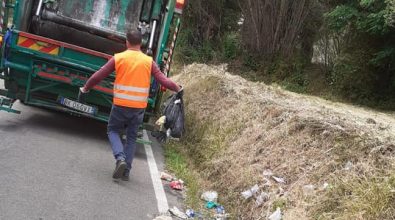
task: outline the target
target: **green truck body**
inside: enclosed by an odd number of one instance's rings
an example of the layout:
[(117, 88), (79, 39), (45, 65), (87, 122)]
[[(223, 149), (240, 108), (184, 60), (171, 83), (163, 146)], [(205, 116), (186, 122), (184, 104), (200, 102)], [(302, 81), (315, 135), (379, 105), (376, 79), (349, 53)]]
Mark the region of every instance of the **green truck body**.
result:
[[(3, 15), (3, 23), (1, 29), (3, 36), (0, 67), (3, 71), (0, 76), (4, 80), (5, 88), (0, 90), (0, 110), (18, 113), (13, 107), (14, 100), (21, 100), (24, 104), (53, 109), (89, 117), (106, 122), (111, 111), (114, 73), (99, 84), (86, 96), (83, 103), (76, 102), (80, 86), (84, 85), (87, 79), (112, 57), (116, 53), (125, 50), (125, 32), (130, 29), (140, 29), (143, 34), (143, 51), (152, 56), (159, 65), (164, 73), (168, 75), (172, 56), (180, 25), (182, 9), (185, 1), (175, 0), (59, 0), (3, 0), (3, 5), (0, 10)], [(149, 101), (149, 106), (146, 111), (147, 117), (155, 113), (158, 108), (162, 92), (159, 84), (152, 79)]]

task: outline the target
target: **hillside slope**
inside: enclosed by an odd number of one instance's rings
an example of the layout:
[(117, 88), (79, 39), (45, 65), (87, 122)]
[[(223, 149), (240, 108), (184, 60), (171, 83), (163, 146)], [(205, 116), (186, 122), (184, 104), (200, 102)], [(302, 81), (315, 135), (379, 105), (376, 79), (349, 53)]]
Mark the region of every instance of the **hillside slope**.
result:
[[(181, 144), (192, 165), (210, 185), (205, 188), (219, 190), (220, 200), (232, 213), (234, 219), (266, 219), (278, 206), (282, 209), (285, 219), (395, 219), (395, 188), (394, 161), (395, 118), (390, 115), (348, 105), (330, 102), (319, 98), (296, 94), (260, 83), (251, 82), (227, 72), (225, 66), (209, 66), (201, 64), (192, 64), (185, 69), (173, 79), (184, 86), (187, 120), (187, 133)], [(244, 199), (240, 193), (256, 184), (260, 185), (260, 192), (250, 199)], [(260, 195), (270, 197), (262, 205), (257, 205), (256, 199)], [(276, 182), (270, 172), (275, 176), (284, 178), (285, 183)]]

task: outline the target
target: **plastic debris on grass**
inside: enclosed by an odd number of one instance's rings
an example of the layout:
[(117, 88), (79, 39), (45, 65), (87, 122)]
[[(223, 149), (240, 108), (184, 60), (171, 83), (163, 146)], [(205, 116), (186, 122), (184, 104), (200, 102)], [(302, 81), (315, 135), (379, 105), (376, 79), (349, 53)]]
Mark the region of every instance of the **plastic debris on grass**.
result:
[(161, 172), (161, 179), (166, 181), (170, 182), (174, 180), (174, 177), (171, 175), (165, 172)]
[(265, 170), (264, 170), (262, 174), (263, 174), (264, 177), (269, 177), (273, 176), (273, 172), (269, 169)]
[(345, 165), (344, 170), (348, 171), (352, 169), (353, 167), (353, 163), (350, 161), (348, 161)]
[(255, 185), (249, 189), (241, 193), (242, 195), (245, 199), (248, 199), (255, 195), (259, 191), (259, 187), (257, 184)]
[(166, 119), (166, 116), (163, 116), (159, 118), (155, 123), (155, 124), (161, 128), (162, 128), (162, 127), (165, 123)]
[[(201, 194), (201, 199), (206, 201), (205, 208), (209, 210), (215, 210), (215, 212), (211, 212), (210, 215), (212, 217), (217, 220), (225, 220), (230, 216), (225, 211), (225, 207), (217, 203), (218, 197), (218, 192), (214, 191), (207, 191)], [(203, 218), (203, 215), (199, 212), (192, 209), (186, 209), (185, 213), (176, 207), (172, 207), (174, 208), (169, 209), (169, 213), (173, 216), (182, 219), (208, 219), (205, 217)], [(171, 183), (169, 183), (170, 188), (174, 189), (179, 191), (184, 189), (184, 180), (178, 179), (172, 175), (162, 171), (160, 179)], [(167, 216), (160, 216), (154, 220), (159, 220), (166, 219)], [(254, 191), (259, 190), (259, 186), (255, 185), (252, 189)]]
[(258, 207), (262, 205), (262, 204), (266, 202), (270, 199), (270, 195), (267, 193), (266, 192), (262, 192), (256, 199), (256, 206)]
[(188, 218), (194, 218), (195, 216), (195, 211), (192, 209), (187, 209), (185, 213), (186, 214)]
[(183, 191), (184, 186), (184, 182), (180, 179), (181, 180), (176, 180), (171, 182), (169, 185), (172, 189), (181, 191), (182, 189)]
[(215, 220), (226, 220), (231, 217), (230, 216), (229, 214), (215, 214), (214, 216)]
[(161, 174), (160, 178), (165, 181), (170, 182), (169, 185), (171, 189), (181, 191), (184, 189), (184, 181), (180, 179), (178, 179), (172, 176), (172, 175), (165, 172), (161, 172)]
[(206, 203), (205, 207), (208, 209), (212, 209), (217, 207), (219, 205), (215, 202), (210, 201)]
[(172, 215), (181, 219), (187, 219), (188, 217), (185, 213), (181, 211), (176, 207), (174, 206), (173, 208), (169, 209), (170, 214), (172, 214)]
[(208, 191), (204, 192), (201, 196), (201, 199), (208, 202), (216, 202), (218, 198), (218, 193), (215, 191)]
[(303, 188), (303, 193), (306, 195), (310, 195), (314, 194), (315, 186), (311, 184), (307, 185), (304, 185)]
[(271, 177), (278, 183), (282, 184), (286, 184), (286, 182), (285, 178), (273, 176)]
[(276, 211), (271, 214), (268, 219), (271, 220), (281, 220), (282, 218), (282, 213), (280, 208), (277, 208)]
[[(229, 215), (225, 212), (225, 208), (221, 205), (217, 203), (218, 197), (218, 192), (214, 191), (207, 191), (201, 194), (201, 199), (206, 201), (205, 208), (209, 210), (215, 210), (215, 212), (210, 212), (210, 216), (218, 220), (226, 220)], [(192, 209), (186, 209), (185, 213), (176, 207), (174, 207), (168, 210), (171, 215), (181, 219), (189, 219), (187, 218), (196, 219), (208, 219), (205, 217), (203, 218), (203, 215), (199, 212)], [(184, 189), (184, 181), (175, 177), (170, 174), (165, 172), (161, 172), (160, 179), (169, 182), (169, 186), (174, 190), (180, 191)], [(160, 216), (154, 220), (159, 220), (166, 219), (166, 216)], [(256, 191), (255, 187), (253, 190)], [(259, 187), (257, 185), (258, 189), (259, 191)]]
[(216, 209), (216, 213), (219, 214), (225, 214), (225, 208), (224, 207), (220, 205), (221, 206), (217, 206)]
[(329, 187), (329, 183), (325, 182), (321, 188), (321, 190), (325, 190)]

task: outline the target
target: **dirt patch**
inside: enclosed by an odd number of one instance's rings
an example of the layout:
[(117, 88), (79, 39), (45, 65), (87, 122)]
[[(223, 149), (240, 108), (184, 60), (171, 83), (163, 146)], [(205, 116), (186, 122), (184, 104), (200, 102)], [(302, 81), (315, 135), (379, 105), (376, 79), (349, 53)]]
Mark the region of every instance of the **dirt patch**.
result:
[[(210, 66), (199, 64), (193, 64), (185, 68), (181, 73), (173, 78), (184, 86), (187, 117), (187, 135), (182, 142), (188, 155), (203, 178), (209, 181), (212, 187), (220, 192), (221, 200), (231, 211), (235, 219), (265, 219), (279, 206), (283, 211), (284, 219), (384, 219), (393, 217), (393, 187), (394, 149), (395, 130), (393, 126), (395, 118), (391, 115), (343, 104), (335, 103), (314, 97), (296, 94), (260, 83), (252, 82), (226, 72), (226, 66)], [(256, 184), (260, 185), (260, 191), (268, 194), (270, 199), (259, 206), (256, 202), (256, 197), (245, 200), (240, 193)], [(286, 183), (278, 183), (272, 177), (262, 174), (270, 169), (274, 176), (284, 178)], [(362, 197), (364, 190), (372, 192), (372, 199)], [(381, 195), (382, 201), (373, 199), (376, 195)], [(377, 192), (378, 187), (386, 190)]]

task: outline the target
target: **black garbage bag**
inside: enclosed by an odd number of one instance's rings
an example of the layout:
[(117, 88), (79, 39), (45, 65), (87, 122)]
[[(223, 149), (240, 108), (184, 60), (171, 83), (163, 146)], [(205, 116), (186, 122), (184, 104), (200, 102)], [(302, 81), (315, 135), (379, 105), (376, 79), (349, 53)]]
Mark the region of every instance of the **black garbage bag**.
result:
[(163, 112), (166, 117), (165, 123), (164, 126), (166, 130), (170, 131), (170, 136), (174, 138), (181, 138), (183, 135), (185, 130), (184, 125), (185, 120), (184, 109), (184, 105), (183, 101), (182, 92), (180, 92), (169, 97), (165, 104), (164, 112)]

